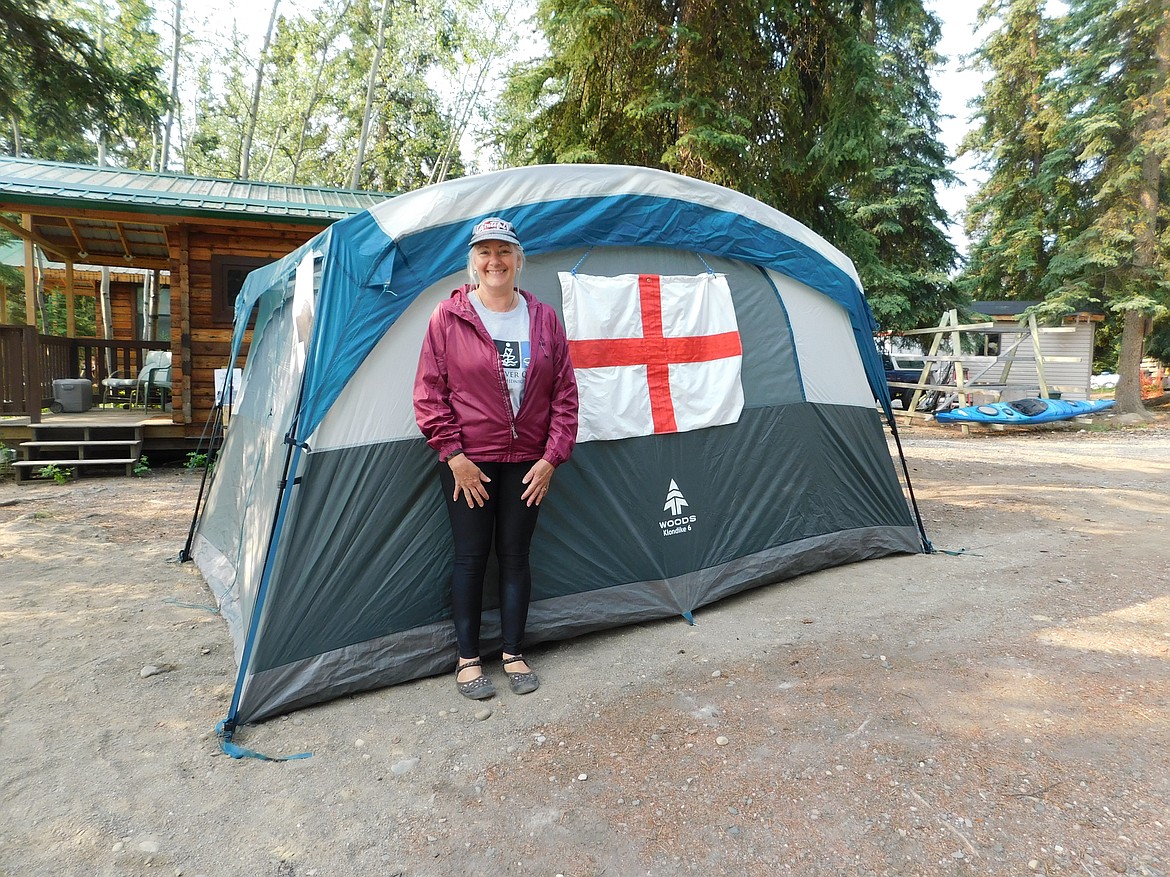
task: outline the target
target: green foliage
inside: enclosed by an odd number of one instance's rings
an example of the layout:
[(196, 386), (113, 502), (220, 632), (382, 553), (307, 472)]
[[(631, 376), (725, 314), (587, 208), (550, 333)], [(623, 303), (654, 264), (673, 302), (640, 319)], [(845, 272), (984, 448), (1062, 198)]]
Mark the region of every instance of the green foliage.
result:
[(1045, 0), (987, 0), (980, 9), (979, 23), (1001, 22), (974, 54), (974, 66), (990, 75), (984, 93), (976, 101), (976, 127), (965, 139), (964, 150), (983, 156), (988, 179), (969, 202), (965, 228), (972, 241), (968, 263), (959, 283), (976, 300), (1033, 300), (1045, 298), (1057, 285), (1048, 267), (1065, 242), (1072, 220), (1084, 211), (1086, 192), (1075, 174), (1074, 154), (1059, 141), (1058, 133), (1067, 108), (1067, 93), (1057, 86), (1055, 74), (1064, 62), (1057, 25), (1044, 15)]
[(1170, 318), (1165, 318), (1155, 324), (1152, 331), (1146, 340), (1146, 351), (1147, 355), (1156, 359), (1165, 364), (1170, 365)]
[[(51, 291), (44, 294), (44, 310), (45, 321), (42, 331), (49, 335), (67, 336), (67, 307), (66, 298), (63, 292)], [(75, 297), (75, 337), (97, 337), (97, 328), (96, 297), (79, 295)]]
[[(17, 307), (22, 309), (24, 300), (23, 289), (24, 280), (20, 268), (0, 263), (0, 288), (4, 289), (7, 294), (8, 313), (0, 312), (0, 323), (16, 322), (15, 315), (24, 312)], [(17, 238), (5, 229), (0, 228), (0, 251), (4, 250)]]
[(944, 231), (946, 218), (936, 200), (935, 185), (950, 179), (938, 133), (937, 97), (928, 83), (939, 26), (918, 0), (860, 3), (749, 2), (681, 5), (617, 0), (542, 0), (536, 18), (549, 43), (549, 55), (516, 69), (507, 82), (493, 138), (506, 163), (599, 162), (659, 167), (733, 188), (772, 204), (827, 237), (854, 259), (878, 317), (887, 328), (907, 328), (936, 320), (943, 309), (961, 301), (947, 276), (958, 258)]
[[(266, 61), (262, 100), (251, 152), (250, 178), (349, 188), (361, 129), (368, 75), (374, 59), (381, 3), (368, 0), (330, 0), (308, 13), (279, 19)], [(410, 190), (425, 184), (452, 134), (451, 123), (427, 77), (450, 57), (453, 37), (450, 3), (433, 0), (390, 5), (386, 47), (375, 81), (375, 109), (359, 187), (382, 191)], [(194, 129), (182, 152), (188, 172), (223, 177), (236, 177), (257, 62), (237, 33), (198, 70), (199, 93)], [(462, 165), (456, 160), (451, 173), (462, 173)]]
[(149, 28), (151, 13), (144, 0), (117, 0), (114, 18), (107, 19), (107, 5), (58, 0), (50, 5), (26, 0), (0, 0), (0, 119), (0, 151), (63, 161), (93, 162), (99, 135), (133, 153), (140, 143), (149, 143), (166, 99), (158, 80), (157, 38)]
[(141, 455), (131, 470), (135, 476), (144, 476), (151, 473), (151, 469), (147, 455)]
[(987, 296), (1043, 300), (1040, 314), (1057, 315), (1085, 308), (1104, 311), (1107, 320), (1098, 334), (1097, 365), (1119, 370), (1118, 411), (1137, 410), (1143, 325), (1166, 314), (1170, 305), (1170, 133), (1167, 110), (1170, 93), (1170, 19), (1161, 0), (1070, 0), (1067, 13), (1050, 19), (1041, 0), (987, 0), (981, 11), (984, 20), (999, 20), (1001, 26), (980, 49), (977, 58), (993, 74), (979, 108), (980, 125), (967, 145), (985, 159), (990, 178), (972, 202), (968, 223), (974, 242), (964, 287)]
[(73, 470), (55, 465), (48, 465), (38, 469), (38, 476), (43, 479), (51, 479), (59, 485), (64, 485), (73, 479)]
[[(1166, 111), (1170, 89), (1159, 53), (1165, 53), (1170, 22), (1159, 3), (1142, 0), (1106, 3), (1101, 0), (1082, 0), (1072, 4), (1065, 24), (1067, 45), (1082, 48), (1074, 53), (1061, 82), (1071, 104), (1060, 137), (1067, 148), (1077, 152), (1079, 174), (1092, 201), (1060, 264), (1061, 296), (1071, 302), (1086, 298), (1105, 300), (1109, 309), (1161, 313), (1170, 299), (1170, 241), (1157, 230), (1170, 219), (1167, 179), (1158, 166), (1170, 157)], [(1152, 170), (1146, 163), (1155, 158)]]
[(208, 454), (193, 451), (188, 453), (184, 466), (187, 470), (193, 470), (206, 467), (208, 463)]

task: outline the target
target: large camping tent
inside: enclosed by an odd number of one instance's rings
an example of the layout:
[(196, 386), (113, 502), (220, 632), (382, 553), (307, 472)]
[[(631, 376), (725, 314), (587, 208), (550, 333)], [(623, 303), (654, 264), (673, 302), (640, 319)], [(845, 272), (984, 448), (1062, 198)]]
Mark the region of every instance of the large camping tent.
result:
[[(190, 551), (214, 591), (235, 642), (239, 673), (226, 728), (357, 691), (451, 670), (456, 660), (448, 597), (450, 537), (433, 455), (413, 422), (412, 385), (423, 332), (434, 306), (462, 282), (471, 227), (484, 216), (502, 216), (517, 225), (528, 256), (519, 283), (565, 316), (571, 341), (594, 358), (579, 369), (584, 424), (575, 453), (558, 471), (534, 540), (530, 644), (693, 610), (727, 595), (813, 570), (928, 547), (894, 471), (875, 400), (888, 409), (888, 392), (872, 338), (873, 322), (851, 261), (810, 230), (767, 205), (719, 186), (644, 168), (573, 165), (528, 167), (446, 182), (401, 196), (331, 227), (284, 259), (252, 273), (238, 299), (232, 363), (249, 328), (253, 332), (244, 379)], [(642, 361), (612, 366), (597, 358), (598, 338), (634, 334)], [(677, 423), (643, 417), (654, 403), (630, 401), (640, 376), (677, 405)], [(725, 343), (712, 378), (691, 342), (707, 324)], [(498, 646), (498, 616), (489, 597), (484, 618), (484, 647)], [(646, 313), (647, 277), (652, 281), (658, 317)], [(625, 432), (605, 435), (608, 421), (626, 423)]]

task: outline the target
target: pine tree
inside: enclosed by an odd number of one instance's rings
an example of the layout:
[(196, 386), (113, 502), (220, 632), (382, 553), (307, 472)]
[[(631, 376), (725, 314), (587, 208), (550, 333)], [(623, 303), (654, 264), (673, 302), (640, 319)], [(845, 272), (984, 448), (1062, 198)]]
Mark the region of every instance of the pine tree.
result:
[(1078, 155), (1079, 173), (1090, 197), (1089, 216), (1050, 267), (1061, 285), (1048, 302), (1055, 308), (1085, 301), (1099, 302), (1122, 320), (1118, 366), (1117, 411), (1142, 414), (1140, 374), (1143, 341), (1151, 318), (1166, 313), (1170, 300), (1170, 129), (1166, 108), (1170, 95), (1170, 0), (1078, 0), (1070, 4), (1067, 41), (1072, 53), (1061, 87), (1068, 92), (1069, 115), (1059, 135), (1063, 146)]
[(867, 252), (867, 258), (856, 258), (862, 267), (866, 295), (880, 325), (891, 330), (908, 329), (935, 322), (943, 312), (964, 302), (949, 276), (959, 257), (944, 229), (949, 220), (937, 199), (938, 187), (953, 181), (945, 149), (939, 140), (938, 99), (930, 78), (931, 69), (940, 62), (934, 48), (939, 38), (939, 23), (916, 2), (900, 3), (870, 4), (866, 14), (875, 48), (879, 111), (877, 134), (870, 149), (872, 167), (849, 180), (848, 201), (853, 222), (865, 234), (842, 244), (848, 253)]
[(77, 3), (54, 4), (52, 16), (44, 14), (44, 4), (26, 0), (0, 0), (0, 152), (69, 161), (93, 161), (99, 131), (111, 139), (135, 138), (153, 130), (166, 103), (165, 92), (160, 85), (158, 59), (151, 48), (150, 11), (141, 0), (124, 0), (117, 5), (111, 27), (117, 28), (118, 38), (106, 40), (107, 49), (99, 48), (102, 10)]
[(1056, 137), (1068, 110), (1067, 93), (1056, 85), (1063, 58), (1060, 29), (1044, 15), (1046, 0), (987, 0), (979, 11), (978, 24), (999, 23), (973, 55), (975, 68), (989, 74), (983, 94), (976, 99), (975, 129), (965, 138), (964, 149), (978, 155), (988, 178), (967, 204), (966, 229), (972, 242), (960, 284), (976, 299), (1043, 300), (1058, 285), (1048, 267), (1067, 240), (1069, 232), (1079, 226), (1087, 197), (1072, 151)]
[(508, 163), (603, 162), (658, 167), (732, 187), (776, 206), (827, 237), (852, 257), (879, 313), (891, 328), (936, 321), (942, 305), (956, 298), (946, 274), (957, 258), (944, 232), (933, 185), (946, 179), (945, 153), (937, 138), (937, 98), (927, 76), (939, 30), (918, 0), (804, 2), (753, 0), (716, 4), (687, 0), (542, 0), (537, 18), (550, 43), (549, 55), (516, 71), (507, 88), (496, 138)]

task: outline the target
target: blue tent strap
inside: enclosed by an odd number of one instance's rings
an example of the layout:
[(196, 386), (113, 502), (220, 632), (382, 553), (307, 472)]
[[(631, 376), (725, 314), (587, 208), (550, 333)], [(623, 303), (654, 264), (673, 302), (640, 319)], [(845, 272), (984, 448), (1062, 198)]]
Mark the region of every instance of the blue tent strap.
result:
[(595, 246), (591, 245), (572, 268), (570, 272), (571, 276), (576, 276), (577, 270), (590, 254)]
[(702, 254), (696, 251), (695, 255), (696, 254), (705, 267), (709, 275), (714, 276), (715, 272), (709, 264), (705, 259)]
[(226, 720), (220, 722), (216, 727), (216, 732), (220, 745), (221, 751), (235, 759), (252, 758), (263, 761), (274, 762), (283, 762), (311, 757), (312, 753), (307, 752), (286, 756), (271, 756), (237, 745), (230, 740), (234, 729), (228, 728)]

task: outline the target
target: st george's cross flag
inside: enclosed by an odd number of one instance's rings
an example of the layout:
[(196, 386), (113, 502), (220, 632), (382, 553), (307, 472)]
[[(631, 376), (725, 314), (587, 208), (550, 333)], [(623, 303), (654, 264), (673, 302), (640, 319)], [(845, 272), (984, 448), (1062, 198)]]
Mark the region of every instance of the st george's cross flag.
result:
[(560, 273), (565, 326), (579, 390), (579, 442), (687, 431), (737, 422), (744, 404), (741, 380), (742, 345), (726, 275), (708, 273), (694, 276), (624, 275), (610, 277)]

